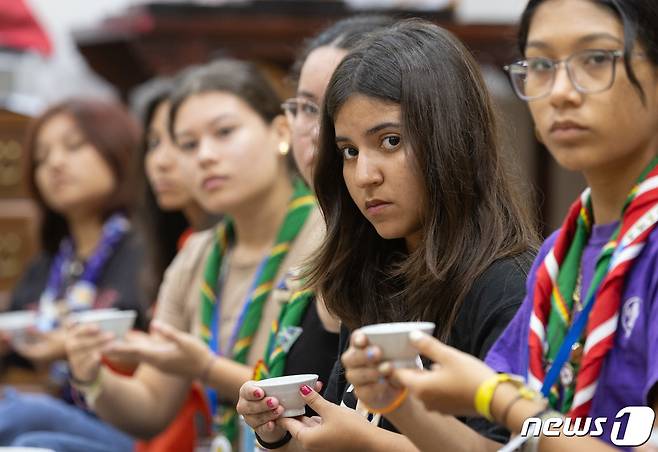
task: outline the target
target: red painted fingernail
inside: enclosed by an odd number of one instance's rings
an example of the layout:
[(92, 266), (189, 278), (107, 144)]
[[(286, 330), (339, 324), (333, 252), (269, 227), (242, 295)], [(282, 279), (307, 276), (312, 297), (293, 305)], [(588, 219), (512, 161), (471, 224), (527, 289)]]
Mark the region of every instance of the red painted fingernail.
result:
[(272, 409), (274, 408), (274, 405), (272, 400), (271, 398), (266, 401), (267, 406)]
[(300, 389), (301, 393), (305, 396), (310, 394), (312, 391), (312, 389), (307, 385), (302, 385)]
[(259, 389), (255, 389), (253, 393), (255, 398), (256, 397), (258, 398), (262, 397), (261, 392)]

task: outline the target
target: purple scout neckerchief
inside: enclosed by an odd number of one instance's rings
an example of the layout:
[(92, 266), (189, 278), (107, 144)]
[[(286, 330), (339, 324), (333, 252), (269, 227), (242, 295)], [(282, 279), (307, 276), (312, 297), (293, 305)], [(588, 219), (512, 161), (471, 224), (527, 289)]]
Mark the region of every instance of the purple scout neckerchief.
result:
[(71, 237), (63, 239), (51, 266), (47, 285), (39, 300), (39, 310), (38, 329), (42, 331), (50, 331), (58, 325), (59, 313), (56, 301), (64, 296), (68, 312), (82, 311), (92, 307), (96, 293), (96, 286), (105, 265), (114, 252), (118, 244), (130, 228), (130, 223), (123, 214), (114, 214), (104, 223), (100, 241), (93, 253), (84, 266), (82, 273), (78, 279), (65, 293), (64, 281), (75, 255), (75, 248)]

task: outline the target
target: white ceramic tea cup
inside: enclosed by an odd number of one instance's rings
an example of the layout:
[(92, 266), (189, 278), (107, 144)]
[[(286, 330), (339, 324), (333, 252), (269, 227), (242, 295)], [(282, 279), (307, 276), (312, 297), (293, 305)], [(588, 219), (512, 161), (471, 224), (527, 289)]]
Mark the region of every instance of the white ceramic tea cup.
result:
[(370, 344), (378, 346), (382, 352), (382, 361), (391, 361), (394, 367), (399, 368), (417, 368), (420, 362), (417, 350), (410, 344), (409, 335), (412, 331), (420, 331), (431, 335), (435, 329), (435, 324), (431, 322), (396, 322), (394, 323), (383, 323), (370, 325), (360, 328), (361, 332), (366, 335)]
[(8, 312), (0, 314), (0, 332), (6, 333), (11, 335), (25, 331), (36, 326), (37, 320), (37, 312), (35, 311), (23, 310), (25, 311), (18, 311)]
[(279, 377), (256, 381), (255, 385), (261, 388), (265, 392), (265, 396), (274, 397), (279, 401), (280, 405), (284, 407), (284, 411), (281, 417), (293, 417), (305, 414), (305, 402), (300, 393), (301, 386), (304, 385), (314, 388), (318, 378), (317, 374), (301, 374)]
[(133, 327), (137, 314), (135, 310), (99, 309), (95, 310), (91, 310), (70, 314), (67, 319), (74, 323), (97, 324), (102, 331), (111, 332), (118, 338), (120, 338)]

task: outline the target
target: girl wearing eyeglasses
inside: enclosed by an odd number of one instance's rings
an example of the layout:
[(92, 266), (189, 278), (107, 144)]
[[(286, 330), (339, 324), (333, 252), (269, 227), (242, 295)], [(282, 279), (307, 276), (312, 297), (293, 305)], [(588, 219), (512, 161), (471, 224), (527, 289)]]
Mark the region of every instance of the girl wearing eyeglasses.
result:
[[(519, 434), (526, 418), (566, 418), (573, 430), (576, 417), (585, 423), (587, 418), (607, 418), (600, 431), (602, 442), (591, 437), (596, 424), (584, 427), (587, 437), (531, 435), (516, 438), (514, 446), (524, 443), (525, 450), (557, 451), (610, 450), (609, 444), (626, 447), (652, 441), (644, 450), (656, 450), (656, 430), (650, 440), (653, 413), (640, 407), (658, 408), (658, 233), (655, 228), (658, 214), (658, 9), (654, 0), (614, 1), (565, 0), (532, 0), (525, 9), (520, 25), (520, 47), (525, 59), (508, 67), (517, 94), (527, 101), (541, 139), (559, 164), (567, 170), (582, 172), (589, 186), (571, 206), (562, 227), (546, 240), (528, 277), (528, 293), (520, 310), (488, 354), (485, 364), (423, 334), (413, 335), (419, 350), (438, 364), (430, 371), (393, 370), (384, 363), (379, 371), (414, 394), (391, 415), (415, 442), (450, 438), (451, 431), (417, 426), (407, 414), (419, 403), (444, 414), (484, 416)], [(625, 434), (613, 428), (615, 419), (630, 405), (647, 414), (644, 426), (636, 416), (630, 419)], [(460, 437), (465, 450), (493, 450), (498, 446), (474, 434)], [(525, 386), (511, 378), (509, 374), (522, 375)]]

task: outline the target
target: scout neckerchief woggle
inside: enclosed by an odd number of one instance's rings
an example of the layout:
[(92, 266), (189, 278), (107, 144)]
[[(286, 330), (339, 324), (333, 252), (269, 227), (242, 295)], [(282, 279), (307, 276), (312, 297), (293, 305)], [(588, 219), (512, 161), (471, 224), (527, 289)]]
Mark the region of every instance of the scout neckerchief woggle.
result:
[[(218, 283), (222, 267), (222, 262), (226, 252), (234, 244), (235, 236), (233, 221), (226, 216), (216, 230), (216, 238), (206, 264), (201, 292), (201, 338), (218, 353), (224, 353), (236, 362), (246, 363), (253, 338), (259, 327), (264, 306), (274, 284), (277, 273), (286, 256), (291, 244), (302, 228), (316, 202), (315, 198), (307, 187), (300, 181), (295, 181), (294, 192), (284, 220), (277, 234), (276, 240), (268, 256), (262, 262), (233, 333), (231, 341), (226, 348), (226, 352), (222, 351), (219, 342), (218, 320), (221, 288)], [(220, 407), (214, 402), (218, 399), (214, 390), (208, 390), (215, 421), (214, 429), (226, 436), (229, 441), (233, 441), (237, 433), (236, 410), (231, 404)]]
[[(658, 220), (658, 158), (654, 158), (630, 192), (623, 208), (620, 224), (602, 250), (597, 260), (594, 274), (581, 313), (572, 319), (573, 296), (583, 251), (587, 243), (593, 218), (589, 188), (571, 207), (554, 245), (537, 271), (529, 336), (529, 358), (528, 381), (533, 389), (542, 391), (553, 407), (573, 418), (588, 416), (601, 368), (607, 353), (613, 346), (619, 318), (619, 310), (625, 278)], [(582, 355), (576, 371), (575, 385), (564, 386), (557, 378), (569, 358), (573, 345), (584, 339)]]

